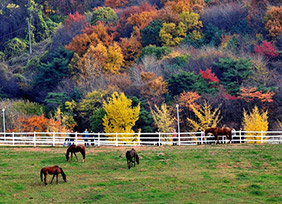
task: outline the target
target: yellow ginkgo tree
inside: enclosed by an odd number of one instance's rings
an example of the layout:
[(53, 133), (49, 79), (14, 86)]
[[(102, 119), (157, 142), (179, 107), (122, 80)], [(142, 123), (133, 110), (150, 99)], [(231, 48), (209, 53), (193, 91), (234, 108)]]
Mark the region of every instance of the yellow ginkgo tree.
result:
[(198, 109), (192, 105), (190, 105), (190, 107), (194, 113), (198, 120), (196, 121), (190, 118), (187, 118), (188, 122), (188, 125), (195, 131), (196, 131), (200, 129), (204, 131), (206, 129), (212, 127), (217, 127), (218, 124), (222, 118), (220, 115), (221, 112), (219, 108), (220, 108), (220, 106), (216, 108), (213, 111), (211, 106), (205, 101), (202, 106)]
[[(136, 122), (139, 118), (140, 106), (140, 102), (136, 107), (132, 107), (132, 100), (131, 100), (126, 97), (124, 93), (113, 92), (112, 97), (110, 97), (103, 103), (103, 107), (106, 113), (103, 119), (103, 124), (105, 133), (135, 133), (132, 129)], [(132, 141), (133, 134), (126, 134), (122, 135), (119, 135), (119, 138), (123, 138), (118, 140), (128, 142)], [(113, 139), (117, 136), (113, 135), (108, 135), (110, 139), (111, 140), (115, 140)]]
[[(260, 112), (257, 106), (255, 106), (250, 114), (248, 114), (244, 109), (243, 116), (243, 124), (242, 122), (245, 131), (267, 131), (268, 129), (268, 115), (267, 117), (268, 111), (262, 111)], [(263, 138), (263, 140), (261, 140), (261, 135), (265, 136), (265, 133), (262, 134), (261, 132), (259, 133), (249, 133), (245, 134), (245, 138), (246, 140), (250, 140), (249, 143), (259, 143), (263, 142), (269, 138)]]
[[(159, 107), (155, 105), (155, 109), (154, 111), (151, 107), (151, 111), (153, 118), (154, 121), (159, 130), (159, 132), (165, 133), (169, 133), (173, 132), (174, 126), (173, 128), (174, 118), (171, 113), (171, 112), (168, 107), (164, 102), (159, 109)], [(171, 141), (171, 139), (168, 139), (167, 136), (171, 137), (170, 136), (172, 135), (162, 135), (164, 141)]]

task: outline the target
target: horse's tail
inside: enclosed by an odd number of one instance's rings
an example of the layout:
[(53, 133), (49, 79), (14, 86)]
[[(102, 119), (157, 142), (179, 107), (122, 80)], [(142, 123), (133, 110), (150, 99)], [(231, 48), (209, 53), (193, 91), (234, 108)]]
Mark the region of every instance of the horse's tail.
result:
[(136, 161), (138, 165), (139, 163), (139, 157), (137, 153), (136, 154)]
[(67, 182), (66, 176), (62, 168), (60, 168), (61, 172), (61, 174), (63, 178), (64, 181)]
[(43, 167), (40, 172), (41, 183), (43, 180)]

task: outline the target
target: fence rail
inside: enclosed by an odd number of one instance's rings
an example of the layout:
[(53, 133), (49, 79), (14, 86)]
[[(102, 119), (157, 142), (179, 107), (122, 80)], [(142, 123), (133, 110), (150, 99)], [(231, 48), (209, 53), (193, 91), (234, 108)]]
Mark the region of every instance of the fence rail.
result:
[[(89, 147), (94, 146), (131, 146), (154, 145), (202, 145), (215, 143), (215, 139), (213, 135), (204, 136), (204, 132), (185, 132), (177, 133), (177, 137), (173, 137), (173, 133), (162, 133), (158, 132), (154, 133), (79, 133), (57, 132), (16, 132), (8, 133), (0, 132), (0, 146), (5, 146), (66, 146), (73, 143), (76, 144), (84, 144)], [(232, 143), (258, 143), (281, 144), (282, 131), (232, 131), (233, 136)], [(223, 136), (220, 136), (220, 143), (226, 143), (230, 141)]]

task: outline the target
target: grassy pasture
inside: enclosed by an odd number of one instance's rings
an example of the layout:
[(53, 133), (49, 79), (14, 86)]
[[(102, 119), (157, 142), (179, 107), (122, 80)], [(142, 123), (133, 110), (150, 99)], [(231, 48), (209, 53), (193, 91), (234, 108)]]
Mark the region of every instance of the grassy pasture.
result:
[[(82, 163), (82, 156), (78, 154), (80, 161), (66, 162), (64, 156), (66, 148), (28, 148), (0, 147), (0, 203), (245, 203), (282, 203), (282, 145), (252, 145), (217, 145), (180, 147), (176, 146), (148, 147), (135, 147), (140, 157), (140, 164), (128, 171), (126, 163), (125, 153), (130, 147), (103, 147), (87, 149), (86, 163)], [(56, 164), (63, 168), (67, 176), (68, 182), (64, 183), (60, 175), (58, 186), (53, 180), (53, 184), (45, 186), (40, 180), (39, 172), (42, 167), (49, 166)], [(50, 181), (51, 175), (46, 178)]]

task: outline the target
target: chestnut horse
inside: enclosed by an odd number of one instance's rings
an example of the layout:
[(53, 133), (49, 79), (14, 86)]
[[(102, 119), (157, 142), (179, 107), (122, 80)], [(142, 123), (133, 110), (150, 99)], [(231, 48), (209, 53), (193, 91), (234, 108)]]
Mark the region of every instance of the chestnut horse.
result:
[(76, 152), (80, 152), (82, 154), (83, 158), (83, 162), (85, 162), (85, 158), (86, 154), (85, 151), (85, 147), (82, 145), (75, 145), (73, 144), (69, 146), (66, 153), (66, 159), (68, 162), (69, 158), (69, 154), (71, 151), (71, 162), (72, 160), (73, 154), (74, 154), (78, 162), (78, 156), (77, 158)]
[(139, 157), (135, 149), (133, 147), (131, 150), (126, 152), (127, 163), (128, 165), (128, 169), (130, 169), (133, 164), (134, 166), (135, 168), (135, 163), (136, 161), (138, 165), (139, 163)]
[(61, 174), (63, 178), (64, 181), (67, 182), (66, 176), (62, 168), (61, 168), (56, 165), (51, 167), (46, 167), (42, 168), (40, 172), (41, 182), (43, 181), (43, 173), (44, 175), (44, 182), (46, 186), (47, 184), (47, 183), (46, 179), (48, 174), (49, 174), (53, 175), (52, 179), (50, 183), (51, 184), (55, 176), (56, 176), (56, 182), (58, 185), (58, 175)]
[(216, 127), (214, 128), (209, 128), (205, 130), (205, 137), (208, 133), (212, 133), (215, 137), (215, 138), (217, 141), (218, 144), (219, 142), (219, 137), (217, 136), (221, 135), (225, 135), (227, 139), (229, 139), (231, 144), (232, 140), (232, 132), (231, 128), (227, 127), (219, 128), (221, 127)]

